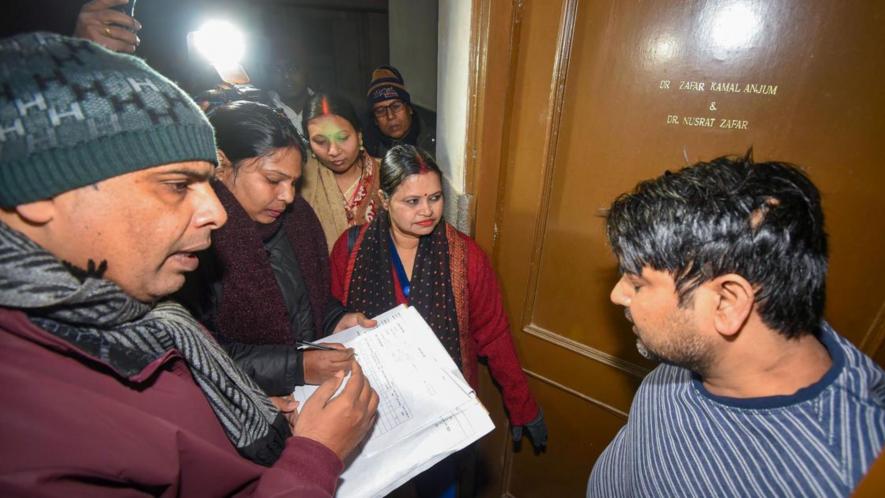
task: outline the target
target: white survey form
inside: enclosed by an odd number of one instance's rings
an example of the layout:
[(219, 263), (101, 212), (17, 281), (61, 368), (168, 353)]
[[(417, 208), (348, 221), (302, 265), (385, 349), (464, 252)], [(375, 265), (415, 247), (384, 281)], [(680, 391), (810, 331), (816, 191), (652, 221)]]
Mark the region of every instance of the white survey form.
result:
[[(451, 454), (467, 446), (492, 430), (494, 426), (485, 409), (429, 326), (414, 308), (401, 305), (377, 317), (378, 325), (374, 330), (355, 327), (323, 339), (319, 342), (337, 342), (353, 348), (366, 376), (379, 396), (377, 421), (368, 438), (346, 465), (335, 496), (342, 498), (373, 497), (386, 495), (411, 478)], [(298, 386), (293, 394), (301, 404), (316, 390), (315, 386)]]

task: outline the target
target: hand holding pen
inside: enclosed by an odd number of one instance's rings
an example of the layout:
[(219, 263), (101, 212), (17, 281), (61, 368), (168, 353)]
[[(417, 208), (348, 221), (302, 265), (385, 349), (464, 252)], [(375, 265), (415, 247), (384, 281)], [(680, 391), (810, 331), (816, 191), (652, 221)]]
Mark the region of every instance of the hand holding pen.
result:
[(310, 343), (302, 341), (298, 343), (300, 347), (306, 347), (303, 358), (305, 384), (320, 384), (324, 381), (334, 376), (336, 372), (342, 371), (346, 374), (350, 372), (351, 363), (354, 358), (354, 350), (337, 343)]
[[(299, 348), (304, 350), (304, 379), (307, 384), (319, 384), (335, 375), (339, 371), (343, 371), (346, 375), (350, 370), (350, 362), (356, 358), (353, 349), (345, 348), (342, 344), (300, 341), (296, 342)], [(352, 312), (342, 315), (333, 332), (339, 332), (355, 326), (366, 328), (373, 328), (377, 325), (377, 321), (367, 318), (363, 313)]]

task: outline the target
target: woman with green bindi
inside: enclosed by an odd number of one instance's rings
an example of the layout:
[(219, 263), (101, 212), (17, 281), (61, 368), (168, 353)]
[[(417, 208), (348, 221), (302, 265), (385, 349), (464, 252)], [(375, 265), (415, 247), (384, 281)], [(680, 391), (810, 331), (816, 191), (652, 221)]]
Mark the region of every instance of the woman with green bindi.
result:
[(304, 109), (302, 124), (310, 146), (311, 156), (305, 167), (301, 195), (312, 206), (320, 221), (330, 248), (342, 233), (349, 227), (370, 222), (374, 217), (380, 205), (379, 192), (378, 160), (370, 156), (364, 148), (361, 128), (352, 105), (344, 97), (323, 93), (316, 93), (310, 97)]

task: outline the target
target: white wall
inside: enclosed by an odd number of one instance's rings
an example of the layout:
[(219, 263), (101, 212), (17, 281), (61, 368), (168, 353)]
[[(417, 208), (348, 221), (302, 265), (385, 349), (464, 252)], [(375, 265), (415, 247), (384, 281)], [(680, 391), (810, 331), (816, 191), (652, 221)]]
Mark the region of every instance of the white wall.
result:
[(467, 223), (466, 217), (467, 199), (463, 194), (465, 186), (465, 145), (466, 141), (469, 79), (469, 44), (472, 9), (470, 0), (439, 0), (439, 14), (437, 126), (437, 155), (438, 163), (445, 173), (451, 190), (448, 194), (447, 218), (462, 230)]
[(390, 55), (389, 62), (402, 73), (413, 102), (421, 106), (435, 111), (437, 107), (437, 29), (439, 8), (437, 0), (389, 0), (388, 7)]
[(469, 48), (472, 5), (472, 0), (389, 0), (388, 8), (389, 18), (390, 62), (402, 72), (413, 101), (420, 105), (437, 111), (436, 138), (436, 159), (445, 176), (444, 185), (446, 193), (446, 219), (460, 229), (465, 230), (468, 225), (469, 197), (465, 195), (465, 155), (469, 93)]

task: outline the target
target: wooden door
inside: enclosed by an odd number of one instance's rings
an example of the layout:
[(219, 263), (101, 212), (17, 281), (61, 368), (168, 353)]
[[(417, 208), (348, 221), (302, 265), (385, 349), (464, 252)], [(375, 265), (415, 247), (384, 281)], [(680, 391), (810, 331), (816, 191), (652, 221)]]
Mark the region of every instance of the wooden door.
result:
[[(885, 133), (885, 94), (882, 90), (884, 3), (792, 0), (655, 1), (580, 0), (475, 1), (473, 45), (474, 87), (468, 143), (468, 190), (475, 195), (474, 234), (491, 254), (502, 283), (513, 332), (530, 385), (544, 408), (550, 432), (549, 451), (536, 457), (527, 446), (515, 452), (501, 430), (483, 442), (484, 496), (582, 496), (592, 464), (625, 421), (635, 389), (652, 365), (639, 356), (622, 310), (609, 302), (608, 293), (617, 279), (616, 263), (605, 244), (601, 213), (618, 194), (632, 188), (639, 180), (722, 154), (743, 154), (752, 146), (757, 160), (786, 160), (803, 166), (822, 191), (831, 243), (831, 262), (826, 315), (836, 329), (884, 364), (885, 314), (885, 215), (885, 175), (879, 146)], [(486, 376), (481, 394), (500, 427), (507, 427), (496, 391)]]

